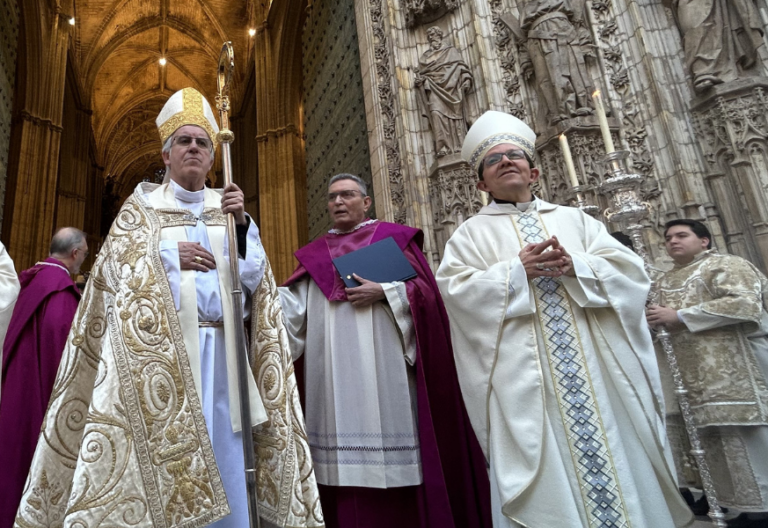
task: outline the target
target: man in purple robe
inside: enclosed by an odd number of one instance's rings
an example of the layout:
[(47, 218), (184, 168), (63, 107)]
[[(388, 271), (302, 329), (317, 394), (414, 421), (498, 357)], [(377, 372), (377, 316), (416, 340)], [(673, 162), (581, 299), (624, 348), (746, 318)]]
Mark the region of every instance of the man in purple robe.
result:
[[(297, 365), (297, 373), (303, 373), (307, 431), (326, 523), (329, 528), (388, 527), (478, 528), (490, 525), (490, 501), (486, 464), (464, 409), (453, 360), (447, 317), (433, 275), (421, 251), (423, 235), (418, 229), (365, 218), (372, 201), (359, 177), (341, 173), (330, 180), (328, 206), (335, 227), (327, 234), (296, 252), (299, 268), (279, 291), (294, 358), (303, 357), (304, 367)], [(407, 282), (377, 283), (355, 276), (362, 286), (346, 289), (331, 260), (391, 236), (418, 274)]]
[(80, 293), (71, 277), (79, 272), (80, 267), (88, 254), (86, 235), (78, 229), (67, 227), (59, 230), (52, 239), (49, 258), (20, 273), (21, 289), (10, 322), (3, 349), (2, 380), (2, 399), (0, 403), (0, 465), (3, 475), (0, 479), (0, 528), (11, 528), (15, 518), (55, 379), (61, 357), (80, 298)]

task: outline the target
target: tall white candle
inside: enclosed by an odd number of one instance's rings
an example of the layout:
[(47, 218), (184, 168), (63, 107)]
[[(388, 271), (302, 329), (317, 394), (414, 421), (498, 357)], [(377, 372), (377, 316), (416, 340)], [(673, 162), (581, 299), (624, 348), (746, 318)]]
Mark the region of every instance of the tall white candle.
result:
[(579, 185), (571, 152), (567, 138), (564, 133), (559, 136), (560, 145), (565, 161), (570, 181), (573, 187), (578, 187)]
[(592, 95), (601, 131), (603, 139), (606, 149), (606, 153), (611, 153), (615, 152), (615, 149), (602, 100), (600, 91), (596, 90)]

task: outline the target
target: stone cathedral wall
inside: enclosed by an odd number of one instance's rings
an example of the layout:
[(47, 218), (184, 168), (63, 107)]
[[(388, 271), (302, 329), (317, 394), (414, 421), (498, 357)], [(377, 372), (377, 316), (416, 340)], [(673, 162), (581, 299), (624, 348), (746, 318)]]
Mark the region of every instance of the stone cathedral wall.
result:
[[(313, 240), (330, 228), (331, 223), (327, 211), (327, 184), (329, 177), (345, 171), (359, 176), (369, 185), (372, 196), (370, 160), (359, 54), (353, 0), (320, 0), (313, 3), (309, 10), (302, 35), (303, 61), (303, 107), (306, 142), (307, 186), (309, 239)], [(375, 218), (375, 207), (369, 212)]]
[(0, 225), (2, 225), (3, 207), (5, 195), (7, 166), (11, 133), (12, 101), (15, 82), (18, 34), (19, 28), (19, 15), (16, 0), (0, 0)]
[[(608, 198), (596, 190), (609, 174), (604, 161), (605, 150), (590, 95), (599, 89), (609, 112), (608, 120), (617, 149), (631, 152), (631, 171), (644, 176), (642, 199), (652, 206), (644, 234), (654, 257), (663, 261), (662, 226), (668, 220), (687, 216), (708, 223), (718, 249), (747, 257), (764, 270), (768, 267), (768, 58), (766, 43), (768, 12), (765, 0), (737, 3), (718, 0), (675, 2), (656, 0), (361, 0), (355, 1), (374, 181), (380, 217), (425, 229), (425, 250), (433, 265), (439, 261), (445, 241), (461, 222), (476, 212), (488, 198), (474, 190), (475, 176), (458, 156), (466, 128), (486, 110), (507, 111), (527, 121), (538, 134), (536, 164), (544, 173), (535, 191), (545, 199), (566, 205), (573, 200), (557, 136), (567, 134), (581, 183), (591, 187), (586, 197), (603, 211), (609, 206)], [(702, 27), (723, 39), (714, 64), (707, 65), (694, 54), (692, 42), (702, 37)], [(721, 23), (726, 18), (744, 21), (748, 28), (730, 33)], [(435, 116), (435, 110), (449, 105), (460, 118), (446, 121)], [(437, 83), (449, 97), (437, 102), (429, 83)], [(441, 80), (440, 73), (449, 69), (460, 74)], [(602, 218), (611, 231), (623, 228)], [(728, 53), (742, 49), (743, 55)]]

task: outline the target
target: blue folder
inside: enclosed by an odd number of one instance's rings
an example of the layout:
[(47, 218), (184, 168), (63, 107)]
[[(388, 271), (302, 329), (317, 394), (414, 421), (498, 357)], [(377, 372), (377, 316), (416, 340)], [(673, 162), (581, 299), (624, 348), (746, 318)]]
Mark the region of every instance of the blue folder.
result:
[(380, 241), (332, 260), (347, 288), (352, 288), (362, 285), (353, 277), (353, 273), (367, 280), (379, 283), (405, 281), (416, 276), (416, 272), (402, 251), (391, 236)]

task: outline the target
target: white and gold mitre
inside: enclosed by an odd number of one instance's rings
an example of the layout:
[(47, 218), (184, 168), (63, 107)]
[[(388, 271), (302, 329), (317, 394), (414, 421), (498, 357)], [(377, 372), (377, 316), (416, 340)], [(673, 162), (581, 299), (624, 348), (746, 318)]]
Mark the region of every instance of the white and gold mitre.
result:
[(461, 156), (476, 171), (488, 151), (495, 146), (501, 144), (510, 144), (519, 147), (533, 160), (534, 157), (536, 134), (528, 125), (521, 120), (509, 114), (496, 111), (487, 111), (471, 126), (464, 139)]
[(217, 136), (219, 129), (211, 106), (202, 94), (193, 88), (185, 88), (171, 95), (155, 121), (163, 144), (179, 128), (186, 125), (195, 125), (205, 130), (214, 144), (217, 144)]

